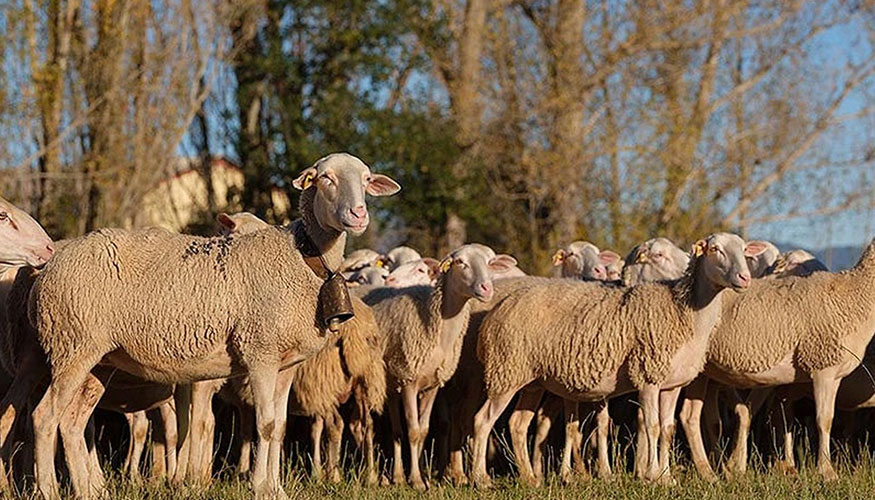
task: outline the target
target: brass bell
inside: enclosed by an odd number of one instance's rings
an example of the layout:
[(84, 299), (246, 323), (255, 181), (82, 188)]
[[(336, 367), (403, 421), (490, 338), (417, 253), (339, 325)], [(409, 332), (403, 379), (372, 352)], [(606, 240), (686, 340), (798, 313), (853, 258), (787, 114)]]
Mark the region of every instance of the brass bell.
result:
[(336, 333), (340, 324), (353, 318), (354, 314), (352, 304), (346, 282), (341, 273), (334, 273), (322, 284), (319, 295), (319, 302), (321, 306), (321, 315), (323, 327), (328, 328), (331, 332)]

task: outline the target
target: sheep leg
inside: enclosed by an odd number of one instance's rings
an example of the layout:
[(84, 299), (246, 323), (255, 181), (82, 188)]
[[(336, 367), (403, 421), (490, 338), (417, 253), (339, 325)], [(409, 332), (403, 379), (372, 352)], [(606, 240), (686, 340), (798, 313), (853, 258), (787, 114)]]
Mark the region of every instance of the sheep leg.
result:
[(327, 477), (330, 482), (334, 483), (338, 483), (342, 480), (341, 473), (340, 462), (341, 442), (344, 426), (343, 420), (336, 408), (333, 408), (331, 414), (325, 419), (328, 424), (327, 428), (328, 440), (327, 465)]
[(323, 467), (321, 455), (321, 448), (322, 434), (324, 427), (325, 421), (322, 416), (316, 416), (311, 427), (312, 464), (312, 470), (311, 475), (317, 481), (323, 479)]
[(187, 480), (194, 483), (201, 483), (209, 479), (210, 475), (211, 448), (214, 437), (210, 430), (213, 424), (214, 418), (211, 402), (217, 384), (212, 381), (207, 382), (197, 382), (192, 384), (191, 393), (188, 445), (188, 454), (185, 471)]
[[(427, 429), (428, 415), (420, 415), (420, 405), (417, 399), (418, 391), (412, 383), (402, 387), (402, 398), (405, 416), (408, 428), (408, 444), (410, 456), (410, 473), (408, 477), (408, 482), (415, 490), (422, 491), (426, 490), (426, 485), (422, 478), (419, 462), (421, 458), (422, 447), (426, 437)], [(427, 406), (429, 411), (437, 391), (436, 387), (423, 392), (423, 410)]]
[(704, 400), (702, 412), (702, 419), (705, 430), (708, 445), (712, 451), (716, 451), (720, 443), (720, 437), (722, 433), (722, 420), (720, 415), (719, 402), (721, 385), (712, 381), (708, 386)]
[(464, 417), (458, 417), (452, 420), (451, 418), (449, 436), (449, 461), (447, 466), (443, 473), (443, 477), (449, 479), (453, 485), (460, 486), (468, 483), (464, 473), (463, 452), (465, 431), (463, 429), (463, 422)]
[(250, 473), (251, 465), (252, 444), (254, 425), (254, 411), (250, 408), (240, 408), (238, 413), (239, 415), (239, 431), (241, 447), (237, 470), (238, 475), (244, 476)]
[(152, 467), (149, 478), (154, 481), (164, 480), (168, 477), (172, 477), (176, 468), (176, 421), (174, 417), (172, 404), (168, 401), (162, 404), (157, 408), (147, 411), (146, 415), (152, 426)]
[(751, 391), (746, 400), (742, 400), (735, 390), (728, 391), (736, 401), (735, 406), (735, 411), (738, 422), (738, 427), (733, 449), (727, 462), (725, 468), (725, 472), (728, 476), (739, 475), (745, 473), (748, 459), (748, 443), (752, 413), (752, 408), (759, 409), (764, 401), (769, 395), (769, 390), (756, 389)]
[(177, 446), (178, 440), (178, 429), (177, 412), (175, 411), (174, 402), (171, 400), (162, 404), (159, 409), (159, 417), (162, 424), (164, 433), (166, 450), (166, 465), (168, 477), (174, 477), (178, 462)]
[[(63, 413), (80, 391), (82, 386), (90, 374), (90, 369), (100, 360), (100, 356), (94, 356), (94, 359), (75, 360), (66, 366), (56, 366), (50, 383), (43, 397), (34, 409), (33, 417), (35, 444), (35, 469), (37, 489), (46, 500), (59, 500), (60, 496), (54, 463), (57, 435)], [(77, 491), (77, 496), (88, 497), (88, 491)], [(85, 457), (79, 456), (79, 463), (83, 465), (87, 462)], [(77, 477), (77, 484), (81, 487), (84, 483), (81, 477)]]
[(831, 463), (830, 442), (830, 434), (835, 408), (835, 401), (841, 378), (834, 376), (833, 370), (829, 369), (816, 372), (812, 374), (813, 390), (816, 412), (816, 419), (818, 430), (819, 443), (818, 447), (817, 468), (824, 480), (831, 481), (839, 479)]
[(272, 438), (269, 453), (269, 464), (270, 470), (275, 474), (279, 485), (282, 478), (281, 474), (282, 470), (281, 464), (283, 444), (285, 434), (288, 415), (288, 403), (292, 382), (292, 370), (286, 370), (279, 373), (276, 380), (276, 387), (273, 401), (275, 406), (274, 413), (275, 417)]
[(598, 463), (597, 474), (600, 479), (605, 479), (610, 478), (612, 474), (608, 450), (608, 437), (610, 433), (610, 427), (611, 421), (609, 411), (608, 400), (603, 400), (600, 404), (597, 415), (596, 420), (597, 427), (596, 431), (597, 441)]
[(646, 481), (656, 481), (660, 479), (662, 472), (659, 467), (658, 447), (658, 443), (660, 431), (659, 412), (659, 386), (652, 384), (647, 384), (639, 391), (639, 395), (644, 413), (644, 421), (647, 434), (648, 471), (645, 475)]
[(647, 432), (645, 424), (643, 408), (639, 405), (636, 414), (636, 420), (637, 426), (634, 465), (634, 474), (637, 479), (644, 479), (646, 475), (648, 466), (648, 451)]
[(783, 457), (775, 461), (774, 467), (778, 472), (788, 475), (793, 475), (797, 473), (795, 463), (793, 440), (792, 424), (795, 418), (792, 402), (789, 402), (779, 396), (774, 402), (772, 407), (770, 420), (776, 423), (783, 440)]
[(192, 384), (181, 384), (176, 386), (174, 393), (174, 407), (176, 411), (176, 432), (177, 438), (176, 467), (171, 478), (172, 483), (176, 485), (182, 484), (186, 476), (190, 459), (191, 438), (190, 421), (192, 410)]
[[(18, 415), (22, 414), (36, 385), (44, 376), (48, 375), (44, 360), (32, 355), (28, 355), (23, 358), (22, 363), (15, 375), (9, 388), (0, 405), (0, 467), (8, 463), (9, 473), (13, 472), (12, 459), (13, 441), (10, 437)], [(0, 477), (0, 488), (4, 489), (8, 488), (7, 474), (4, 470)]]
[(472, 473), (471, 481), (476, 487), (487, 488), (491, 486), (491, 480), (486, 469), (486, 459), (488, 439), (491, 431), (495, 423), (510, 402), (517, 391), (513, 390), (488, 399), (474, 416), (474, 436)]
[(398, 397), (393, 395), (389, 397), (388, 405), (393, 437), (393, 466), (392, 483), (398, 485), (405, 484), (406, 480), (404, 476), (402, 454), (402, 441), (401, 402)]
[(571, 467), (571, 460), (572, 450), (575, 444), (575, 434), (579, 432), (579, 405), (576, 401), (564, 400), (565, 428), (565, 435), (562, 459), (560, 465), (560, 476), (563, 482), (570, 483), (573, 478), (573, 471)]
[(145, 411), (140, 411), (130, 414), (126, 414), (129, 426), (130, 443), (129, 444), (129, 453), (124, 468), (125, 472), (129, 475), (132, 480), (138, 481), (141, 477), (139, 468), (149, 428), (149, 422)]
[(659, 397), (660, 411), (660, 427), (661, 429), (659, 451), (659, 468), (664, 480), (670, 481), (670, 461), (671, 449), (676, 428), (675, 411), (681, 388), (677, 388), (661, 392)]
[(364, 438), (362, 450), (365, 455), (366, 465), (366, 481), (367, 485), (372, 486), (378, 484), (378, 473), (376, 461), (376, 454), (374, 442), (374, 428), (373, 419), (369, 408), (366, 407), (364, 401), (361, 404), (361, 417), (363, 440)]
[(250, 382), (255, 405), (257, 433), (258, 438), (253, 472), (251, 482), (255, 498), (268, 500), (277, 498), (284, 500), (288, 498), (280, 484), (279, 471), (270, 469), (270, 447), (276, 433), (280, 432), (275, 423), (275, 398), (278, 374), (275, 367), (262, 366), (254, 370), (250, 369)]
[(535, 477), (528, 451), (528, 444), (527, 439), (528, 429), (543, 396), (544, 390), (538, 387), (533, 389), (524, 389), (521, 393), (509, 423), (515, 460), (519, 473), (521, 482), (534, 486), (540, 486), (539, 480)]
[(79, 498), (91, 498), (92, 494), (98, 494), (102, 489), (104, 482), (99, 462), (96, 458), (96, 451), (93, 445), (91, 448), (95, 453), (93, 457), (86, 441), (85, 433), (91, 416), (105, 389), (101, 381), (89, 373), (72, 400), (64, 411), (64, 416), (59, 423), (60, 434), (63, 441), (65, 456), (73, 489)]
[(533, 453), (532, 457), (533, 475), (539, 483), (543, 481), (544, 477), (544, 462), (547, 450), (548, 440), (550, 430), (552, 423), (559, 415), (561, 408), (557, 403), (561, 402), (561, 398), (546, 398), (538, 410), (537, 415), (535, 435), (533, 441)]
[(690, 448), (694, 464), (700, 476), (710, 482), (716, 481), (717, 477), (710, 465), (702, 438), (702, 430), (700, 420), (704, 403), (704, 399), (708, 393), (708, 379), (702, 375), (689, 384), (686, 388), (680, 416), (682, 425)]
[[(572, 462), (572, 469), (575, 473), (586, 474), (586, 465), (587, 451), (584, 447), (584, 436), (581, 428), (577, 426), (570, 435), (571, 442)], [(590, 415), (588, 409), (591, 405), (590, 403), (582, 403), (578, 405), (578, 420), (582, 414)], [(586, 444), (589, 445), (593, 444), (591, 438), (596, 429), (593, 429), (587, 437)], [(579, 406), (585, 404), (587, 409), (583, 409)]]
[(89, 471), (92, 491), (101, 491), (105, 486), (105, 481), (97, 450), (97, 445), (96, 430), (93, 415), (87, 421), (85, 432), (85, 437), (89, 451)]

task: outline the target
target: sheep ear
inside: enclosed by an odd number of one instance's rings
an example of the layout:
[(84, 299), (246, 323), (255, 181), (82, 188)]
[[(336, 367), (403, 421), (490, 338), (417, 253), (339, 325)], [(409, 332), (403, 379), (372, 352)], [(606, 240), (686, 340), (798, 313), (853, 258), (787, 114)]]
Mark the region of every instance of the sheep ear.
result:
[(303, 191), (307, 189), (313, 185), (313, 181), (317, 175), (317, 170), (315, 167), (311, 167), (304, 170), (297, 178), (293, 180), (292, 185), (297, 189)]
[(699, 257), (706, 253), (708, 246), (708, 242), (705, 240), (699, 240), (694, 244), (692, 249), (692, 253), (694, 257)]
[(754, 240), (747, 243), (745, 247), (744, 252), (745, 257), (755, 257), (761, 254), (767, 250), (769, 246), (767, 242), (758, 240)]
[(401, 189), (400, 185), (388, 176), (380, 174), (372, 174), (371, 179), (366, 189), (367, 193), (373, 196), (386, 196), (395, 194)]
[(612, 251), (608, 250), (604, 250), (599, 253), (599, 259), (602, 264), (607, 265), (611, 265), (616, 263), (620, 261), (621, 259), (620, 255)]
[(237, 223), (226, 213), (222, 212), (217, 215), (216, 218), (217, 223), (222, 227), (227, 229), (229, 231), (234, 231), (237, 225)]
[(497, 272), (502, 272), (510, 270), (513, 267), (517, 265), (517, 260), (511, 256), (504, 254), (499, 254), (489, 261), (488, 265), (491, 270)]
[(421, 260), (425, 263), (429, 270), (429, 274), (430, 278), (436, 277), (441, 271), (441, 262), (432, 258), (426, 257)]
[(559, 249), (552, 257), (552, 262), (553, 266), (559, 266), (564, 262), (567, 257), (567, 252), (563, 249)]

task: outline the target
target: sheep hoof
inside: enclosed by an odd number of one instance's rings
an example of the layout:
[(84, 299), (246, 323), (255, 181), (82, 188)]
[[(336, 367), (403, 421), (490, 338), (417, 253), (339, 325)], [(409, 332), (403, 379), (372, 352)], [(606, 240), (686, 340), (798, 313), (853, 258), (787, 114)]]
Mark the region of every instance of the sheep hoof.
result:
[(381, 478), (376, 471), (372, 471), (366, 474), (366, 482), (367, 486), (375, 486), (381, 483)]
[(519, 482), (524, 485), (530, 487), (537, 488), (541, 486), (541, 482), (537, 478), (533, 476), (521, 475), (519, 478)]
[(798, 476), (798, 471), (794, 465), (790, 463), (785, 460), (780, 460), (775, 462), (773, 467), (776, 472), (783, 475), (788, 476)]
[(409, 481), (410, 484), (413, 489), (419, 492), (425, 492), (428, 488), (426, 483), (418, 478), (416, 478)]
[(447, 479), (453, 486), (458, 487), (467, 485), (468, 483), (467, 477), (463, 473), (455, 472), (449, 472), (446, 477)]
[(382, 487), (387, 487), (392, 485), (392, 481), (387, 477), (389, 476), (381, 475), (379, 480), (381, 488)]
[(341, 483), (342, 479), (340, 472), (336, 469), (335, 469), (329, 474), (329, 478), (328, 481), (333, 484)]
[(474, 486), (479, 489), (492, 489), (493, 485), (491, 478), (486, 474), (473, 474), (471, 479)]
[(822, 477), (824, 481), (830, 482), (838, 480), (838, 476), (834, 469), (830, 466), (826, 466), (820, 468), (819, 472)]

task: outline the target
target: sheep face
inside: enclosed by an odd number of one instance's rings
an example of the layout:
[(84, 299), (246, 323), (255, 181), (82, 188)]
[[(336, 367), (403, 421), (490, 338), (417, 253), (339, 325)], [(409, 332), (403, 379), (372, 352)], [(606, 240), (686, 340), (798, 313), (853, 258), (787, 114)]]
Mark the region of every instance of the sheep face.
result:
[(661, 237), (649, 240), (635, 247), (626, 258), (626, 264), (623, 270), (623, 281), (626, 286), (630, 286), (642, 283), (678, 279), (684, 274), (689, 262), (689, 254), (678, 247), (671, 241), (666, 238)]
[(590, 281), (604, 281), (608, 279), (608, 268), (614, 266), (620, 261), (620, 256), (610, 251), (601, 251), (591, 243), (583, 241), (575, 241), (563, 249), (558, 250), (553, 257), (553, 266), (562, 266), (561, 273), (562, 277), (570, 277)]
[(458, 248), (442, 261), (440, 267), (442, 273), (446, 274), (446, 278), (452, 291), (460, 296), (468, 298), (476, 298), (482, 302), (487, 302), (492, 299), (494, 292), (493, 282), (495, 273), (505, 272), (517, 264), (516, 258), (502, 254), (496, 255), (493, 250), (486, 246), (477, 244), (469, 244)]
[(743, 239), (737, 235), (726, 233), (716, 233), (703, 240), (698, 241), (693, 248), (694, 258), (698, 258), (706, 278), (714, 285), (719, 288), (731, 288), (737, 291), (743, 290), (749, 287), (751, 280), (751, 274), (745, 258), (755, 256), (763, 250), (758, 247), (748, 249)]
[(434, 259), (429, 258), (425, 258), (417, 261), (410, 262), (400, 265), (393, 269), (386, 278), (385, 285), (394, 288), (400, 288), (412, 286), (426, 285), (430, 285), (440, 271), (440, 262)]
[(230, 215), (223, 212), (217, 215), (216, 219), (218, 226), (218, 232), (222, 235), (226, 236), (234, 234), (241, 235), (257, 231), (269, 227), (269, 224), (256, 216), (248, 212), (241, 212)]
[(374, 266), (368, 266), (353, 272), (346, 276), (346, 281), (353, 286), (383, 286), (385, 280), (389, 273), (386, 269)]
[(4, 199), (0, 198), (0, 264), (12, 266), (23, 266), (40, 267), (45, 264), (54, 253), (54, 246), (51, 239), (46, 233), (42, 226), (26, 213)]
[(395, 181), (384, 175), (371, 173), (369, 167), (359, 159), (346, 153), (335, 153), (318, 160), (313, 166), (303, 171), (293, 182), (294, 187), (301, 190), (316, 189), (313, 205), (313, 211), (320, 226), (324, 229), (351, 233), (355, 235), (361, 234), (367, 229), (369, 218), (365, 201), (365, 193), (375, 196), (387, 196), (399, 191), (400, 187)]

